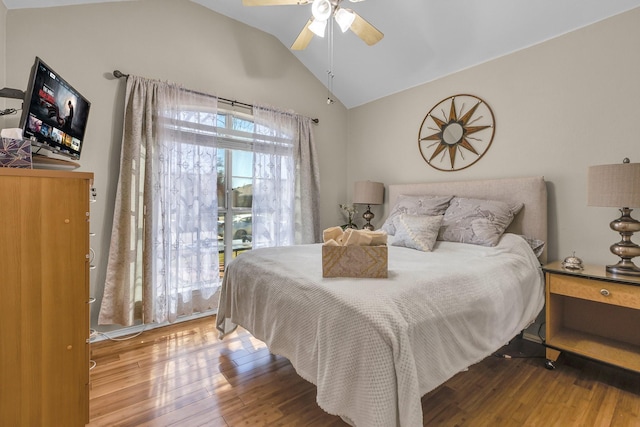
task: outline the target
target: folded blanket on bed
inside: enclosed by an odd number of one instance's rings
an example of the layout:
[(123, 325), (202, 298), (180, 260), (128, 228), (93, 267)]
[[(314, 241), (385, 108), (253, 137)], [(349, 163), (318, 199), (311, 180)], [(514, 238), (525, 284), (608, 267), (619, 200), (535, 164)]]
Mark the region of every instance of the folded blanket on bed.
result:
[(333, 227), (323, 230), (323, 241), (325, 245), (332, 246), (375, 246), (386, 245), (387, 241), (387, 233), (383, 231), (357, 230), (348, 228), (343, 231), (341, 227)]

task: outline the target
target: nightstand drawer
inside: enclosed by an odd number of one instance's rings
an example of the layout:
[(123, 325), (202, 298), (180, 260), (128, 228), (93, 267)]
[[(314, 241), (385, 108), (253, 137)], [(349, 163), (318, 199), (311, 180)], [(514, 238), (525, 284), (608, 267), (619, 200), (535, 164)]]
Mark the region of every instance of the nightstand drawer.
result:
[(629, 285), (625, 285), (603, 281), (596, 281), (592, 279), (586, 279), (573, 276), (557, 275), (550, 276), (549, 291), (553, 294), (558, 294), (603, 303), (636, 309), (640, 309), (640, 287)]

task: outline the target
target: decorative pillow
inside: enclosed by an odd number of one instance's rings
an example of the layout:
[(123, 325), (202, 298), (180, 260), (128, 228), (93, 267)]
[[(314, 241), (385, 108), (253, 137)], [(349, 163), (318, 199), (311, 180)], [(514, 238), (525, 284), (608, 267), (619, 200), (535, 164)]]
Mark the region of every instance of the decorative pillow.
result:
[(392, 240), (391, 245), (396, 246), (401, 246), (427, 252), (432, 251), (443, 219), (443, 215), (432, 216), (400, 214), (395, 217), (394, 223), (396, 231), (394, 238)]
[(394, 235), (396, 231), (394, 224), (394, 218), (400, 214), (434, 216), (444, 214), (453, 196), (433, 196), (427, 195), (415, 196), (399, 195), (394, 206), (381, 228), (382, 230), (386, 231), (388, 235)]
[(485, 246), (495, 246), (504, 232), (511, 223), (516, 215), (523, 207), (522, 203), (509, 204), (505, 202), (499, 201), (458, 197), (453, 197), (444, 215), (443, 223), (437, 240), (475, 244)]
[(542, 254), (544, 250), (545, 245), (545, 241), (523, 235), (520, 235), (529, 245), (533, 251), (536, 256), (536, 257), (540, 257)]

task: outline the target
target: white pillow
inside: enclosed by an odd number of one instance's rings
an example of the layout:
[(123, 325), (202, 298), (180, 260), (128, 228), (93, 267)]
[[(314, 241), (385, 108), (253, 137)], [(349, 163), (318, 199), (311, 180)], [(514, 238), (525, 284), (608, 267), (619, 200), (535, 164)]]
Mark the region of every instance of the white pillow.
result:
[(394, 218), (400, 214), (433, 216), (444, 214), (453, 196), (444, 196), (422, 195), (417, 196), (399, 195), (390, 213), (381, 227), (389, 235), (395, 234)]
[(395, 217), (394, 222), (396, 233), (390, 245), (405, 247), (427, 252), (432, 251), (436, 241), (441, 224), (443, 219), (443, 215), (430, 216), (418, 215), (399, 214)]

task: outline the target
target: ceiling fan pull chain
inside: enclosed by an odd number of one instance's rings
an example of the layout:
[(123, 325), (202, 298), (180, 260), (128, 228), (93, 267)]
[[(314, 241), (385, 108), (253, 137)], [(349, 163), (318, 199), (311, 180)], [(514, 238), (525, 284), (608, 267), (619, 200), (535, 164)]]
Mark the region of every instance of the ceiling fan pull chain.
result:
[(328, 46), (328, 59), (327, 82), (328, 95), (327, 98), (327, 104), (333, 104), (334, 102), (332, 97), (333, 89), (333, 76), (334, 78), (333, 69), (333, 61), (334, 47), (333, 40), (334, 42), (333, 31), (333, 21), (329, 19), (328, 28), (328, 40), (327, 38)]

